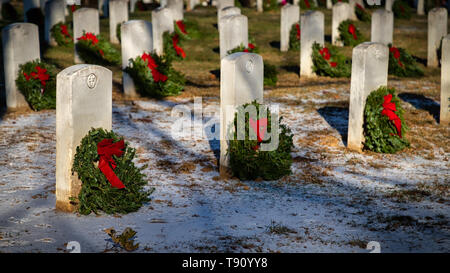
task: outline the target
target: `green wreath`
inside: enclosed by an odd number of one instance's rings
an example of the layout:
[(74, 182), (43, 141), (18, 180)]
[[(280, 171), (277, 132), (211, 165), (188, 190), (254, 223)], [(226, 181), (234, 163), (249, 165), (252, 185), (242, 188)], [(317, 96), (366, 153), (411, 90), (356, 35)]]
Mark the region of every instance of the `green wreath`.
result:
[(361, 5), (357, 3), (355, 5), (355, 13), (358, 19), (359, 20), (365, 22), (371, 22), (371, 16), (370, 12)]
[(77, 206), (78, 212), (84, 215), (89, 215), (92, 211), (96, 214), (100, 211), (110, 214), (135, 212), (146, 202), (150, 201), (149, 196), (154, 190), (154, 187), (146, 191), (142, 188), (147, 185), (146, 176), (140, 172), (148, 166), (138, 168), (134, 165), (133, 160), (135, 156), (136, 150), (130, 147), (127, 142), (124, 142), (124, 152), (121, 156), (111, 155), (117, 166), (113, 171), (126, 188), (120, 189), (112, 187), (105, 175), (97, 166), (100, 159), (97, 150), (97, 146), (103, 139), (112, 139), (114, 143), (124, 139), (112, 131), (108, 131), (101, 128), (96, 129), (92, 128), (85, 137), (81, 140), (81, 144), (77, 147), (72, 169), (72, 174), (76, 173), (82, 184), (81, 190), (78, 197), (72, 197), (71, 200)]
[(361, 33), (352, 20), (346, 20), (342, 22), (341, 22), (338, 28), (339, 34), (339, 40), (342, 41), (345, 46), (351, 46), (353, 47), (358, 45), (366, 40), (364, 36)]
[[(87, 33), (83, 32), (83, 36), (78, 38), (77, 37), (76, 47), (78, 55), (87, 63), (91, 64), (106, 65), (116, 65), (120, 64), (121, 58), (119, 51), (115, 48), (106, 40), (100, 35), (94, 35), (91, 33)], [(86, 39), (84, 38), (89, 37)]]
[(56, 109), (56, 68), (52, 65), (44, 63), (37, 59), (38, 60), (31, 61), (21, 65), (20, 64), (18, 76), (16, 82), (17, 87), (24, 96), (29, 105), (33, 110), (38, 111), (45, 109)]
[(67, 23), (67, 24), (60, 22), (52, 27), (50, 31), (52, 36), (58, 45), (59, 46), (73, 46), (73, 33), (71, 24)]
[[(286, 125), (281, 124), (282, 116), (279, 120), (280, 122), (279, 135), (279, 144), (276, 150), (272, 151), (264, 151), (260, 150), (259, 146), (261, 142), (257, 140), (250, 140), (249, 134), (250, 124), (250, 120), (249, 113), (245, 113), (245, 140), (237, 140), (237, 117), (239, 112), (242, 116), (244, 110), (248, 105), (252, 105), (256, 107), (257, 114), (259, 118), (260, 104), (255, 101), (250, 104), (246, 104), (239, 108), (234, 120), (234, 137), (230, 137), (229, 145), (227, 150), (230, 160), (230, 167), (233, 175), (242, 180), (253, 180), (259, 177), (265, 180), (276, 180), (291, 173), (292, 158), (291, 151), (293, 147), (293, 136), (290, 129)], [(267, 132), (271, 131), (271, 114), (269, 110), (265, 105), (261, 107), (266, 107), (267, 117)], [(270, 140), (263, 140), (262, 143), (270, 142)]]
[(410, 19), (412, 15), (412, 10), (410, 6), (405, 2), (400, 0), (396, 0), (393, 5), (392, 8), (392, 10), (394, 13), (395, 18), (404, 19)]
[[(164, 56), (160, 57), (155, 53), (150, 53), (150, 54), (145, 53), (141, 56), (139, 56), (134, 59), (130, 59), (130, 65), (125, 70), (130, 76), (132, 78), (138, 92), (142, 95), (156, 98), (160, 98), (177, 95), (184, 89), (185, 80), (183, 75), (177, 71), (172, 67), (171, 60)], [(147, 61), (142, 58), (145, 54), (149, 55), (157, 65), (156, 72), (149, 68)], [(156, 76), (161, 74), (168, 78), (165, 80), (158, 80), (157, 83), (154, 79), (153, 72)]]
[(175, 33), (164, 32), (163, 37), (163, 48), (164, 54), (168, 60), (172, 61), (175, 60), (180, 61), (185, 59), (186, 58), (186, 54), (182, 46), (182, 42), (183, 43), (181, 38), (178, 34), (174, 32)]
[[(264, 85), (269, 86), (275, 86), (278, 80), (278, 72), (275, 66), (266, 62), (264, 62), (264, 69), (263, 67), (264, 75)], [(255, 53), (259, 53), (259, 49), (255, 44), (253, 39), (250, 39), (250, 42), (249, 42), (247, 47), (242, 44), (239, 46), (227, 52), (228, 55), (231, 54), (238, 52)]]
[(300, 33), (301, 35), (300, 24), (298, 23), (294, 24), (293, 24), (290, 31), (289, 40), (289, 49), (292, 50), (296, 51), (300, 50)]
[(420, 69), (415, 60), (405, 49), (393, 47), (392, 44), (389, 44), (390, 51), (389, 56), (389, 74), (394, 75), (401, 77), (419, 77), (424, 75), (423, 69)]
[(313, 70), (316, 74), (321, 76), (338, 77), (351, 77), (351, 59), (348, 58), (339, 53), (338, 48), (334, 46), (326, 47), (322, 47), (319, 43), (314, 43), (312, 52)]
[[(381, 87), (373, 92), (367, 97), (364, 113), (364, 147), (365, 149), (380, 153), (394, 153), (401, 150), (410, 145), (408, 141), (405, 137), (405, 134), (408, 128), (404, 122), (403, 116), (404, 112), (403, 108), (401, 107), (400, 100), (395, 93), (395, 89), (385, 87)], [(401, 122), (401, 132), (398, 132), (394, 122), (388, 118), (388, 116), (382, 114), (384, 108), (383, 103), (385, 103), (385, 96), (390, 95), (392, 95), (391, 102), (395, 104), (396, 111), (394, 112)]]

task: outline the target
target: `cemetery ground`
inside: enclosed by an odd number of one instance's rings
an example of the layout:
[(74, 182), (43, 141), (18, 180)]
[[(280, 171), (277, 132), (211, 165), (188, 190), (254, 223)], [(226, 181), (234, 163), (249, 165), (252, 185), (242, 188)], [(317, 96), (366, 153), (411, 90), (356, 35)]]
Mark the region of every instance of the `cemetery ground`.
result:
[[(219, 141), (179, 139), (170, 132), (173, 121), (171, 110), (176, 105), (185, 105), (192, 109), (194, 97), (202, 97), (204, 110), (209, 104), (219, 109), (220, 80), (219, 37), (215, 24), (217, 20), (216, 9), (200, 7), (184, 14), (186, 19), (198, 22), (202, 38), (185, 42), (186, 61), (175, 63), (175, 68), (186, 75), (187, 83), (185, 90), (181, 95), (160, 101), (146, 98), (127, 100), (122, 93), (120, 67), (107, 67), (113, 71), (113, 130), (122, 135), (137, 151), (137, 165), (149, 164), (144, 171), (151, 187), (155, 188), (151, 201), (137, 212), (126, 215), (81, 215), (55, 212), (55, 111), (2, 112), (0, 119), (0, 252), (67, 252), (66, 245), (69, 241), (79, 241), (82, 252), (116, 252), (126, 251), (113, 244), (104, 230), (112, 227), (120, 232), (128, 226), (137, 231), (136, 242), (141, 243), (137, 252), (366, 252), (368, 241), (379, 241), (382, 252), (450, 252), (449, 200), (450, 170), (450, 128), (439, 124), (440, 70), (422, 67), (426, 72), (424, 78), (400, 78), (389, 76), (389, 86), (396, 87), (405, 109), (405, 122), (410, 129), (406, 135), (412, 146), (396, 154), (356, 153), (346, 149), (350, 79), (320, 77), (300, 80), (298, 73), (299, 51), (279, 52), (279, 11), (259, 13), (244, 7), (241, 12), (249, 17), (249, 36), (254, 39), (264, 60), (278, 67), (278, 85), (264, 88), (264, 103), (279, 105), (281, 114), (294, 133), (294, 142), (292, 174), (277, 181), (242, 181), (232, 178), (220, 178), (218, 169)], [(426, 62), (427, 24), (426, 17), (414, 15), (411, 21), (395, 19), (394, 46), (406, 48), (422, 63)], [(73, 64), (73, 48), (56, 48), (44, 49), (44, 59), (55, 64), (60, 70)], [(329, 43), (331, 33), (330, 10), (321, 9), (326, 13), (325, 32)], [(357, 22), (357, 26), (366, 37), (370, 37), (370, 23)], [(150, 12), (131, 13), (129, 18), (150, 20)], [(108, 38), (108, 20), (102, 18), (100, 32)], [(344, 53), (351, 57), (351, 47), (344, 47)], [(204, 116), (203, 123), (211, 121)]]

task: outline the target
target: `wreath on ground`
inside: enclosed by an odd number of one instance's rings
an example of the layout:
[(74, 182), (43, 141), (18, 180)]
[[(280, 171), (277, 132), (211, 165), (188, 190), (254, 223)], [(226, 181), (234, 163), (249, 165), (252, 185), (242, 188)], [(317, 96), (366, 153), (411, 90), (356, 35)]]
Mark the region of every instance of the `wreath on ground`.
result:
[(365, 149), (381, 153), (394, 153), (401, 150), (410, 145), (407, 139), (404, 137), (407, 129), (403, 117), (404, 111), (400, 104), (400, 100), (395, 93), (395, 89), (385, 87), (381, 87), (370, 94), (367, 99), (364, 111), (364, 135), (365, 139), (364, 144)]
[(51, 35), (59, 46), (68, 46), (73, 45), (73, 34), (71, 25), (60, 22), (52, 27), (51, 30)]
[(394, 13), (395, 18), (404, 19), (410, 19), (412, 15), (412, 10), (410, 6), (406, 3), (403, 1), (398, 0), (396, 1), (395, 1), (392, 7), (392, 10)]
[(168, 96), (178, 95), (184, 88), (185, 80), (183, 75), (177, 71), (173, 69), (170, 59), (169, 59), (164, 56), (160, 57), (155, 53), (148, 53), (144, 52), (142, 55), (130, 60), (130, 65), (125, 70), (130, 76), (132, 78), (138, 92), (142, 95), (156, 98), (160, 98)]
[(353, 21), (349, 20), (344, 20), (346, 21), (341, 22), (338, 28), (339, 34), (339, 40), (342, 41), (345, 46), (351, 46), (353, 47), (365, 41), (366, 40), (359, 30), (355, 25)]
[(355, 13), (357, 17), (360, 21), (366, 22), (370, 22), (371, 20), (371, 15), (368, 10), (365, 9), (364, 6), (357, 3), (355, 5)]
[[(278, 80), (277, 75), (279, 74), (278, 73), (275, 66), (270, 64), (266, 62), (264, 62), (264, 68), (263, 66), (264, 76), (264, 85), (269, 86), (275, 86)], [(251, 38), (250, 41), (247, 46), (247, 47), (242, 44), (239, 46), (233, 49), (228, 51), (227, 54), (232, 54), (238, 52), (255, 53), (259, 53), (259, 49)]]
[(16, 10), (13, 5), (12, 5), (8, 2), (3, 2), (1, 8), (1, 13), (3, 20), (14, 21), (18, 19), (18, 14)]
[(389, 74), (394, 75), (401, 77), (416, 77), (423, 76), (424, 74), (423, 70), (419, 68), (415, 60), (405, 49), (393, 47), (392, 44), (389, 44), (389, 52), (390, 50), (389, 57)]
[(72, 174), (76, 173), (82, 184), (81, 190), (78, 197), (71, 198), (71, 201), (77, 205), (79, 213), (87, 215), (93, 212), (98, 215), (98, 211), (102, 211), (108, 214), (123, 213), (128, 213), (137, 211), (144, 203), (149, 201), (149, 195), (155, 190), (152, 188), (146, 191), (144, 187), (147, 183), (145, 175), (140, 172), (147, 167), (146, 165), (141, 168), (137, 168), (133, 162), (136, 151), (125, 142), (123, 138), (112, 131), (108, 131), (101, 128), (96, 129), (92, 128), (85, 137), (81, 140), (81, 144), (77, 147), (72, 169)]
[(296, 51), (300, 50), (300, 41), (301, 35), (300, 24), (298, 23), (294, 23), (296, 24), (293, 24), (290, 31), (289, 42), (289, 49), (295, 50)]
[(76, 48), (79, 55), (85, 62), (90, 64), (107, 65), (115, 65), (120, 64), (120, 53), (107, 41), (99, 35), (95, 35), (89, 32), (83, 32), (83, 36), (77, 38)]
[(43, 109), (56, 109), (56, 68), (52, 65), (44, 63), (37, 59), (38, 60), (31, 61), (21, 65), (20, 64), (18, 76), (16, 82), (17, 87), (24, 96), (31, 108), (36, 111), (39, 111)]
[[(239, 107), (234, 120), (234, 133), (231, 135), (227, 152), (230, 159), (230, 167), (234, 176), (242, 180), (253, 180), (259, 177), (265, 180), (276, 180), (291, 173), (292, 158), (291, 151), (293, 147), (293, 135), (288, 127), (281, 123), (282, 117), (279, 120), (279, 144), (276, 150), (270, 151), (262, 151), (260, 147), (261, 143), (269, 143), (271, 140), (264, 140), (265, 133), (271, 131), (271, 123), (272, 115), (269, 108), (254, 101), (254, 102)], [(238, 114), (241, 116), (245, 115), (245, 140), (237, 140), (237, 120)], [(266, 112), (268, 117), (254, 120), (250, 117), (249, 112), (245, 113), (245, 107), (252, 105), (256, 108), (257, 118), (261, 110)]]
[(300, 0), (300, 9), (303, 10), (315, 9), (317, 8), (315, 4), (312, 0)]
[(350, 77), (351, 73), (351, 59), (348, 58), (339, 53), (339, 52), (336, 46), (324, 47), (317, 43), (314, 43), (312, 52), (313, 70), (317, 75), (335, 77)]

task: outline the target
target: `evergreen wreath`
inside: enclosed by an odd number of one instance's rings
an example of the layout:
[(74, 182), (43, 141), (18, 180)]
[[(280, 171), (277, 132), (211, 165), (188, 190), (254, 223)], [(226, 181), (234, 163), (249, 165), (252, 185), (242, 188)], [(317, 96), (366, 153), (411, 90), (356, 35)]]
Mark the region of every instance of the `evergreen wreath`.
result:
[(300, 8), (301, 10), (305, 10), (316, 9), (317, 8), (315, 4), (312, 0), (300, 0), (299, 5), (300, 3)]
[[(230, 139), (227, 153), (230, 159), (230, 165), (233, 175), (242, 180), (253, 180), (259, 177), (265, 180), (276, 180), (291, 173), (292, 158), (291, 151), (293, 147), (293, 135), (288, 127), (281, 123), (283, 117), (280, 117), (279, 138), (279, 144), (276, 150), (272, 151), (264, 151), (260, 150), (260, 144), (270, 142), (270, 140), (263, 140), (264, 134), (260, 129), (264, 130), (263, 125), (259, 126), (261, 120), (254, 121), (250, 120), (249, 113), (245, 113), (245, 140), (237, 140), (237, 118), (238, 114), (236, 112), (234, 122), (234, 134)], [(261, 106), (266, 108), (267, 114), (267, 123), (265, 132), (271, 132), (271, 120), (272, 116), (267, 106)], [(237, 111), (241, 114), (248, 105), (252, 105), (256, 107), (257, 115), (259, 118), (260, 104), (254, 101), (250, 104), (246, 104)], [(250, 140), (249, 133), (250, 127), (257, 136), (257, 140)]]
[(415, 60), (405, 49), (393, 47), (392, 44), (389, 44), (389, 52), (390, 50), (389, 57), (389, 74), (394, 75), (401, 77), (419, 77), (424, 75), (423, 69), (420, 69)]
[(345, 46), (351, 46), (353, 47), (365, 41), (366, 40), (363, 36), (359, 30), (355, 25), (353, 21), (349, 20), (344, 20), (346, 21), (341, 22), (338, 28), (339, 34), (339, 40), (343, 42)]
[(61, 22), (52, 27), (50, 33), (51, 31), (51, 36), (55, 39), (56, 43), (60, 46), (69, 46), (73, 45), (73, 36), (72, 27), (70, 24), (66, 24)]
[(130, 65), (125, 70), (130, 76), (132, 78), (137, 90), (141, 95), (159, 98), (169, 96), (178, 95), (184, 88), (185, 80), (182, 74), (173, 69), (170, 58), (169, 60), (166, 56), (159, 57), (156, 53), (151, 53), (149, 54), (144, 52), (142, 56), (139, 56), (134, 59), (130, 59)]
[(371, 15), (369, 11), (365, 9), (363, 5), (361, 5), (358, 3), (356, 3), (355, 6), (355, 13), (357, 17), (360, 21), (366, 22), (370, 22), (371, 20)]
[(78, 197), (72, 197), (71, 201), (77, 205), (79, 214), (87, 215), (93, 212), (97, 215), (99, 210), (109, 214), (136, 212), (145, 202), (150, 201), (149, 195), (154, 191), (154, 187), (147, 191), (143, 189), (147, 182), (144, 175), (140, 172), (148, 166), (138, 168), (134, 165), (133, 160), (135, 156), (136, 150), (128, 145), (123, 138), (112, 131), (108, 131), (101, 128), (96, 129), (92, 128), (85, 137), (81, 140), (81, 144), (77, 147), (72, 168), (72, 174), (76, 173), (82, 184), (81, 190)]
[(3, 2), (1, 8), (1, 13), (3, 20), (14, 21), (18, 20), (18, 16), (19, 17), (17, 12), (13, 5), (10, 4), (12, 3), (7, 2)]
[(120, 53), (107, 41), (99, 35), (95, 35), (89, 32), (83, 32), (83, 36), (77, 38), (76, 48), (79, 55), (85, 62), (90, 64), (107, 65), (115, 65), (120, 64)]
[(295, 50), (296, 51), (300, 50), (300, 41), (301, 35), (300, 24), (298, 23), (294, 23), (296, 24), (293, 24), (290, 31), (289, 42), (289, 49)]
[(24, 96), (31, 108), (36, 111), (39, 111), (43, 109), (56, 109), (56, 68), (52, 65), (44, 63), (37, 59), (38, 60), (31, 61), (21, 65), (20, 64), (18, 76), (16, 82), (17, 87)]
[(174, 32), (175, 33), (164, 32), (163, 37), (163, 48), (164, 54), (168, 60), (172, 61), (175, 60), (183, 60), (186, 58), (186, 54), (183, 48), (182, 47), (182, 41), (181, 36)]
[(350, 77), (351, 73), (351, 59), (348, 58), (339, 53), (338, 49), (334, 46), (326, 47), (322, 47), (319, 43), (314, 43), (312, 52), (313, 70), (317, 75), (335, 77)]
[[(275, 66), (268, 63), (264, 62), (264, 69), (263, 67), (264, 75), (264, 85), (273, 86), (275, 86), (278, 80), (277, 76), (279, 74), (278, 73)], [(259, 53), (259, 51), (258, 47), (254, 44), (253, 39), (250, 39), (250, 43), (249, 41), (247, 48), (242, 44), (239, 46), (233, 49), (228, 51), (227, 54), (232, 54), (238, 52), (255, 53)]]
[(404, 137), (407, 130), (403, 117), (404, 111), (400, 104), (400, 100), (395, 93), (395, 88), (380, 87), (379, 89), (371, 92), (366, 101), (364, 112), (364, 135), (365, 139), (364, 144), (365, 149), (380, 153), (394, 153), (401, 150), (410, 145), (407, 139)]
[(412, 15), (412, 10), (410, 6), (408, 4), (401, 0), (397, 0), (393, 3), (392, 10), (394, 13), (395, 18), (404, 19), (410, 19)]

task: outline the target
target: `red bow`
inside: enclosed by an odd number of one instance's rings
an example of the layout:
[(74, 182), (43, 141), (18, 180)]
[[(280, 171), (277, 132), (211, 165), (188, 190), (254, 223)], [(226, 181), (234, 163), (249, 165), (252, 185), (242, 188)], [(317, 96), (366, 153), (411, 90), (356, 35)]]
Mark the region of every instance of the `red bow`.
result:
[(253, 43), (248, 43), (248, 48), (252, 49), (251, 50), (255, 49), (255, 45), (251, 44)]
[(71, 5), (71, 11), (74, 12), (77, 8), (75, 5)]
[(394, 56), (394, 58), (398, 60), (398, 64), (402, 67), (403, 67), (403, 64), (400, 59), (401, 55), (401, 54), (398, 48), (394, 47), (391, 47), (390, 50), (390, 52), (392, 52)]
[(48, 81), (51, 75), (47, 74), (47, 69), (43, 68), (39, 67), (41, 66), (36, 66), (35, 68), (37, 72), (31, 72), (29, 76), (27, 73), (23, 72), (23, 74), (28, 82), (31, 78), (40, 80), (42, 87), (41, 93), (43, 93), (46, 83), (46, 81)]
[(187, 57), (186, 56), (186, 55), (184, 51), (181, 47), (177, 45), (179, 41), (179, 36), (175, 34), (172, 38), (173, 46), (177, 54), (178, 55), (182, 57), (183, 58)]
[(76, 39), (79, 40), (91, 41), (93, 45), (96, 45), (98, 43), (98, 39), (97, 39), (96, 35), (93, 34), (89, 32), (85, 34), (85, 35), (78, 38)]
[(178, 27), (183, 34), (187, 34), (185, 27), (185, 25), (184, 25), (182, 20), (178, 20), (180, 21), (176, 21), (176, 23)]
[(267, 128), (267, 118), (260, 119), (256, 120), (256, 121), (251, 118), (249, 120), (251, 128), (257, 133), (257, 140), (258, 142), (262, 142)]
[(329, 63), (332, 68), (333, 66), (333, 68), (337, 66), (337, 62), (331, 62)]
[(64, 36), (72, 39), (72, 38), (68, 31), (67, 26), (68, 25), (60, 25), (61, 32)]
[(145, 53), (141, 56), (142, 60), (147, 61), (147, 65), (148, 67), (151, 71), (153, 78), (154, 81), (157, 82), (161, 81), (164, 82), (168, 79), (168, 77), (159, 72), (156, 68), (158, 67), (156, 63), (152, 57), (149, 54)]
[(296, 26), (297, 34), (297, 40), (300, 40), (301, 34), (300, 26), (297, 22)]
[(308, 0), (304, 0), (305, 4), (307, 8), (310, 8), (310, 4)]
[(330, 53), (328, 48), (324, 47), (324, 48), (319, 51), (319, 52), (322, 56), (324, 59), (328, 61), (331, 57)]
[(123, 139), (115, 143), (114, 144), (112, 139), (104, 139), (97, 144), (97, 152), (100, 158), (98, 167), (105, 176), (112, 186), (119, 189), (125, 188), (124, 184), (120, 180), (113, 171), (117, 167), (116, 163), (112, 157), (113, 155), (119, 157), (123, 155), (124, 151), (121, 150), (124, 149), (124, 141)]
[(356, 5), (359, 9), (364, 10), (364, 6), (363, 8), (360, 4), (356, 3)]
[(348, 32), (353, 35), (354, 40), (357, 40), (356, 29), (354, 25), (353, 24), (349, 24), (348, 28)]
[(393, 122), (395, 127), (396, 127), (398, 136), (402, 139), (401, 130), (401, 121), (399, 117), (394, 113), (396, 111), (396, 107), (395, 103), (391, 102), (392, 98), (392, 94), (387, 94), (389, 95), (384, 96), (384, 103), (382, 104), (383, 108), (381, 114), (387, 116), (389, 120)]

